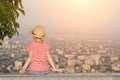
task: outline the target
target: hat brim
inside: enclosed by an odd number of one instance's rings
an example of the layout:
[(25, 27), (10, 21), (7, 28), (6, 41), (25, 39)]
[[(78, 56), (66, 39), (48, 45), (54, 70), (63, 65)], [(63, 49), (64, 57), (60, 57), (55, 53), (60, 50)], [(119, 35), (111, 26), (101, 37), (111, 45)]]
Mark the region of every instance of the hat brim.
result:
[(30, 31), (30, 33), (33, 37), (40, 38), (44, 38), (46, 36), (39, 36), (33, 33), (33, 31)]

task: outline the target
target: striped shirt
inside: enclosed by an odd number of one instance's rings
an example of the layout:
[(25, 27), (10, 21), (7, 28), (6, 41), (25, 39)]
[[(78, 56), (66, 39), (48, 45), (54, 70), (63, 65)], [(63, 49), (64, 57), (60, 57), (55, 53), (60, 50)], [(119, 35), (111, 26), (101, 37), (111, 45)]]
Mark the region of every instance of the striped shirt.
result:
[(34, 41), (33, 41), (29, 43), (27, 49), (29, 50), (27, 51), (32, 51), (33, 52), (32, 59), (28, 68), (29, 71), (48, 71), (49, 69), (49, 68), (48, 64), (46, 60), (47, 60), (46, 57), (47, 59), (47, 55), (46, 54), (48, 50), (49, 52), (50, 48), (50, 47), (47, 41), (44, 41), (41, 43)]

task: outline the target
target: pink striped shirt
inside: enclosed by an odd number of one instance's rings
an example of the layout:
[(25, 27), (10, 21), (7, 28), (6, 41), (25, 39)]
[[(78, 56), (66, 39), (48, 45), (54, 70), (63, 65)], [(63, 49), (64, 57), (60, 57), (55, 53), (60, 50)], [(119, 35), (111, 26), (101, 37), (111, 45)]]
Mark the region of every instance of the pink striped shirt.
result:
[(29, 50), (27, 51), (32, 51), (33, 52), (32, 59), (28, 68), (29, 71), (48, 71), (49, 70), (49, 66), (46, 60), (48, 59), (46, 59), (47, 57), (46, 52), (50, 50), (50, 46), (47, 41), (44, 41), (41, 43), (34, 41), (33, 41), (29, 43), (27, 49)]

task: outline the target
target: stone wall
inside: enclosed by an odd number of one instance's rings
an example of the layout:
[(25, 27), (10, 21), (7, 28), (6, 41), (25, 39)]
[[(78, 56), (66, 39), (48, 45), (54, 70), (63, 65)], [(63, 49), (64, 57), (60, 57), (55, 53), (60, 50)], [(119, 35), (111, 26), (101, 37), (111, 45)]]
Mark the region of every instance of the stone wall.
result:
[(55, 74), (41, 75), (19, 75), (15, 74), (9, 75), (11, 74), (7, 75), (0, 75), (0, 80), (119, 80), (120, 78), (120, 74), (115, 74), (111, 73), (105, 74), (107, 73), (103, 74), (105, 73), (99, 74), (94, 74), (88, 73), (82, 74), (84, 73), (78, 73), (80, 74), (76, 73), (72, 74), (73, 73), (69, 74), (64, 74), (66, 73), (61, 74), (57, 73), (59, 74)]

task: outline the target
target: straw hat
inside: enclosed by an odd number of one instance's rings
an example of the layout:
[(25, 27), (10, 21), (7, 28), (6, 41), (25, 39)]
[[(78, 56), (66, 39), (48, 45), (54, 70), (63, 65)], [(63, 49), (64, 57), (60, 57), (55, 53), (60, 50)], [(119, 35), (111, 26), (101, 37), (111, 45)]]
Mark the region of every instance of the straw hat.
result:
[(33, 37), (40, 38), (44, 38), (45, 37), (45, 33), (44, 28), (40, 25), (36, 25), (32, 31), (30, 31), (30, 33)]

